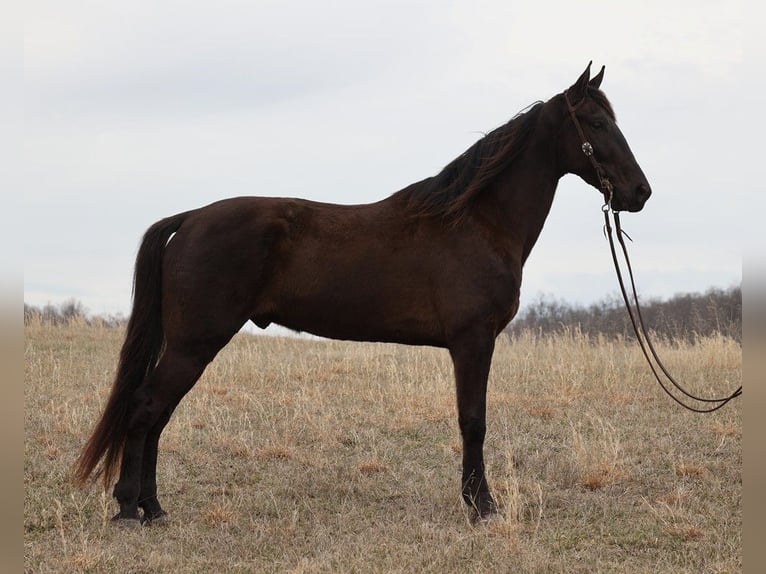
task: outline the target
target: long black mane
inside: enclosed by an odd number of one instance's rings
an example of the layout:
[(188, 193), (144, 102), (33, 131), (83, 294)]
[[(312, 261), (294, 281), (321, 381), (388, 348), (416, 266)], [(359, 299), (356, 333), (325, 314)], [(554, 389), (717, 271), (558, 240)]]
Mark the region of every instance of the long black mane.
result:
[(396, 195), (403, 197), (414, 214), (421, 216), (440, 216), (460, 220), (472, 200), (490, 184), (494, 178), (507, 168), (522, 151), (539, 115), (544, 102), (535, 102), (503, 125), (491, 131), (451, 162), (438, 174), (402, 189)]

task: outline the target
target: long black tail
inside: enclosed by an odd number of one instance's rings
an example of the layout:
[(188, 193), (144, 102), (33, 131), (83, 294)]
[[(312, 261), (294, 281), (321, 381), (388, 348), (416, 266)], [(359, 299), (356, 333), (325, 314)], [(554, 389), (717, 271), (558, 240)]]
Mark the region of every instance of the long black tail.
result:
[(164, 339), (161, 312), (162, 285), (161, 281), (163, 253), (169, 239), (179, 228), (190, 212), (186, 212), (162, 220), (151, 226), (144, 235), (137, 254), (134, 276), (133, 309), (128, 323), (126, 337), (121, 350), (117, 373), (108, 401), (100, 419), (74, 465), (74, 479), (83, 486), (93, 474), (95, 479), (101, 476), (107, 489), (116, 473), (127, 434), (130, 406), (135, 391), (155, 367), (163, 349)]

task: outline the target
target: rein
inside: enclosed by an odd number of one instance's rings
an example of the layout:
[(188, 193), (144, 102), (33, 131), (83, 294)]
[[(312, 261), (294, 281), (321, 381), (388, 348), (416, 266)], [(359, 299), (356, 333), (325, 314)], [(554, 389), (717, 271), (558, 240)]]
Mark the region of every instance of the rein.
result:
[[(623, 236), (628, 236), (621, 227), (619, 211), (612, 210), (611, 205), (613, 194), (613, 187), (600, 164), (595, 158), (593, 148), (586, 138), (575, 112), (579, 104), (573, 107), (565, 91), (564, 96), (573, 122), (582, 142), (581, 149), (591, 163), (598, 177), (601, 191), (605, 199), (602, 209), (605, 222), (605, 233), (608, 237), (612, 257), (622, 296), (635, 334), (643, 354), (655, 378), (665, 393), (681, 406), (693, 412), (702, 413), (714, 412), (742, 394), (741, 385), (729, 396), (718, 398), (704, 398), (696, 396), (683, 388), (668, 371), (660, 359), (649, 336), (643, 320), (638, 299), (632, 268)], [(635, 309), (631, 306), (618, 259), (613, 237), (613, 228), (609, 216), (611, 212), (617, 235), (625, 261), (631, 286)], [(684, 400), (675, 396), (658, 372), (657, 366), (674, 387), (689, 399), (710, 405), (700, 408), (686, 404)], [(650, 353), (657, 364), (656, 368), (650, 357)]]

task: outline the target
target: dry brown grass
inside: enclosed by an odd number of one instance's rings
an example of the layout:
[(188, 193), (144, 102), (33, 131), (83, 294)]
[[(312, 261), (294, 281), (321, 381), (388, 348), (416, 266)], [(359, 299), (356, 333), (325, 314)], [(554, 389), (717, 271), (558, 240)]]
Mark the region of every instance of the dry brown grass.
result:
[[(28, 326), (25, 341), (25, 564), (28, 572), (576, 572), (735, 572), (741, 570), (741, 405), (736, 401), (711, 416), (684, 412), (655, 388), (636, 348), (608, 340), (593, 344), (576, 334), (498, 342), (490, 383), (486, 453), (489, 479), (504, 515), (482, 526), (471, 526), (459, 496), (460, 453), (451, 365), (447, 353), (436, 349), (239, 335), (220, 355), (180, 406), (162, 438), (159, 468), (160, 497), (172, 517), (166, 525), (130, 530), (109, 524), (115, 505), (97, 486), (82, 492), (72, 486), (69, 470), (106, 397), (122, 335), (118, 330), (81, 326), (54, 327)], [(741, 380), (741, 348), (734, 342), (722, 338), (701, 340), (695, 345), (663, 345), (660, 351), (670, 369), (697, 391), (721, 394)]]

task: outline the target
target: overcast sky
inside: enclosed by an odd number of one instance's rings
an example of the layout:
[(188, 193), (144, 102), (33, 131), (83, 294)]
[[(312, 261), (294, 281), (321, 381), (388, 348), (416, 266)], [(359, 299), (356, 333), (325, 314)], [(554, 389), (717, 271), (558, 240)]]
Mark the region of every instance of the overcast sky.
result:
[[(128, 313), (135, 248), (144, 230), (157, 219), (227, 197), (242, 195), (294, 196), (337, 203), (363, 203), (379, 200), (412, 182), (434, 174), (481, 136), (536, 100), (546, 100), (571, 85), (592, 58), (596, 72), (605, 63), (604, 90), (614, 105), (620, 125), (655, 192), (641, 213), (624, 215), (623, 224), (635, 241), (631, 252), (640, 290), (645, 298), (740, 284), (745, 234), (741, 217), (761, 165), (741, 160), (743, 148), (763, 149), (760, 136), (748, 128), (748, 103), (763, 105), (753, 95), (740, 2), (643, 0), (639, 2), (400, 1), (331, 1), (105, 2), (60, 0), (27, 2), (24, 45), (25, 127), (23, 252), (25, 302), (37, 305), (77, 298), (93, 313)], [(521, 305), (542, 294), (586, 304), (617, 292), (608, 247), (602, 235), (599, 193), (572, 175), (561, 180), (551, 214), (525, 269)]]

